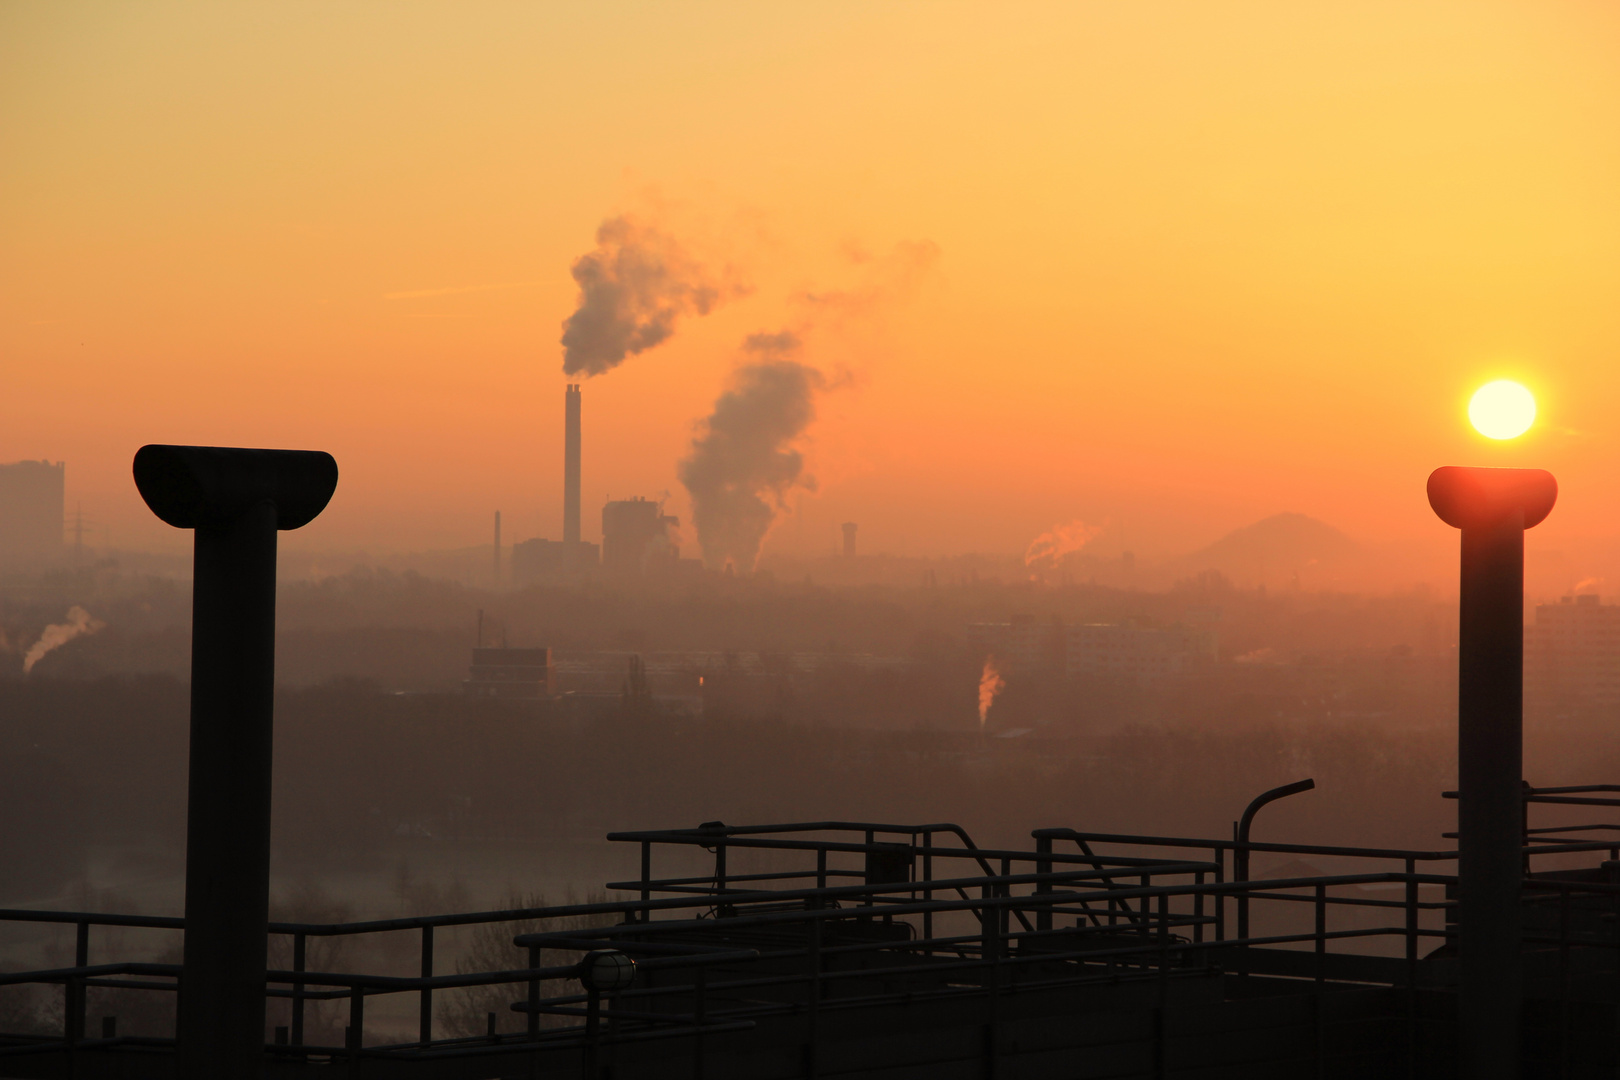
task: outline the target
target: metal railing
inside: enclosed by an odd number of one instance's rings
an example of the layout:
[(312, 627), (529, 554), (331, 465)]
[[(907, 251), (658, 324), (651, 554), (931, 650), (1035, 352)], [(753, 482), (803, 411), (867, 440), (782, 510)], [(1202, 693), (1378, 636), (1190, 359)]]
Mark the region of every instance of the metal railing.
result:
[[(269, 932), (291, 940), (292, 967), (269, 972), (267, 995), (289, 1002), (291, 1025), (266, 1052), (311, 1060), (386, 1058), (427, 1061), (468, 1055), (572, 1051), (593, 1059), (602, 1047), (648, 1039), (689, 1038), (700, 1055), (706, 1038), (796, 1017), (812, 1064), (828, 1011), (967, 997), (996, 1004), (1024, 994), (1097, 984), (1156, 983), (1211, 976), (1289, 980), (1304, 993), (1360, 985), (1411, 989), (1443, 977), (1425, 971), (1426, 944), (1445, 943), (1455, 875), (1438, 872), (1456, 852), (1129, 835), (1058, 828), (1034, 830), (1034, 849), (981, 848), (956, 824), (808, 823), (613, 833), (608, 839), (640, 846), (640, 877), (607, 885), (630, 896), (618, 901), (346, 923), (271, 923)], [(120, 926), (182, 932), (181, 919), (72, 912), (0, 910), (0, 922), (54, 923), (75, 928), (73, 966), (0, 975), (0, 985), (53, 984), (63, 993), (63, 1032), (58, 1036), (0, 1036), (0, 1055), (75, 1054), (124, 1046), (169, 1047), (173, 1039), (86, 1033), (85, 995), (96, 987), (175, 993), (181, 968), (152, 962), (93, 963), (93, 930)], [(1559, 957), (1552, 975), (1567, 1001), (1589, 971), (1608, 970), (1620, 955), (1620, 860), (1594, 870), (1531, 875), (1525, 884), (1544, 920), (1526, 936)], [(436, 976), (436, 930), (539, 919), (589, 921), (601, 924), (513, 935), (513, 965), (503, 970)], [(371, 934), (415, 934), (419, 975), (405, 976), (308, 970), (310, 940)], [(524, 1031), (444, 1037), (435, 1033), (436, 994), (491, 985), (512, 987), (510, 1010), (524, 1017)], [(546, 955), (587, 953), (614, 949), (637, 960), (637, 981), (618, 993), (598, 994), (579, 985), (579, 963), (542, 964)], [(417, 997), (416, 1038), (366, 1043), (367, 999), (405, 994)], [(1340, 861), (1342, 872), (1231, 880), (1237, 853)], [(306, 1043), (306, 1006), (319, 1001), (346, 1001), (348, 1036), (341, 1047)], [(1605, 842), (1533, 839), (1525, 857), (1609, 849)], [(688, 873), (655, 878), (653, 860), (658, 852), (678, 853)], [(1255, 929), (1230, 934), (1236, 904), (1256, 905)], [(1593, 789), (1545, 789), (1548, 799), (1598, 798)], [(781, 865), (748, 868), (747, 859)], [(706, 868), (689, 871), (695, 853)]]

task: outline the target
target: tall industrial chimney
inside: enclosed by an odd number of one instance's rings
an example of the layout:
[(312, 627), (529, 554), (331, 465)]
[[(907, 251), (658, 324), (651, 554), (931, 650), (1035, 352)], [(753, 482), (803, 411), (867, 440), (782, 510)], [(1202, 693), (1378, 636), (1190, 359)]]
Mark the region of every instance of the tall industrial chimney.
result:
[(568, 384), (566, 394), (564, 507), (563, 540), (571, 557), (581, 538), (581, 408), (580, 385)]
[(493, 584), (498, 588), (501, 582), (502, 545), (501, 538), (501, 512), (497, 509), (494, 513), (493, 564)]
[(850, 522), (842, 524), (843, 538), (843, 554), (846, 559), (855, 559), (857, 550), (856, 545), (857, 523)]

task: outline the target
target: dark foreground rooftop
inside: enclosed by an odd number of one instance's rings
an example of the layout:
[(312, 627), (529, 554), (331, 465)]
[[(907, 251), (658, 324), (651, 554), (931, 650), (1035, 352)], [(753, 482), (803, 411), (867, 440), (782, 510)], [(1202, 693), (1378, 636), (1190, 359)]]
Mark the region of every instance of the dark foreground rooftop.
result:
[[(272, 940), (291, 941), (292, 970), (271, 971), (265, 1075), (454, 1078), (795, 1078), (1410, 1077), (1455, 1076), (1454, 853), (1035, 830), (1027, 850), (979, 849), (960, 826), (817, 822), (610, 834), (609, 840), (640, 846), (641, 877), (608, 884), (624, 901), (331, 925), (272, 923)], [(1620, 1077), (1620, 835), (1612, 825), (1525, 831), (1526, 1076)], [(174, 1075), (173, 1039), (118, 1035), (116, 1021), (88, 1031), (85, 1002), (96, 987), (158, 995), (180, 993), (178, 964), (97, 963), (98, 940), (124, 926), (182, 931), (183, 919), (9, 910), (0, 919), (76, 926), (76, 966), (0, 976), (0, 984), (48, 984), (60, 1002), (61, 1033), (0, 1035), (0, 1077), (162, 1077)], [(471, 986), (495, 987), (526, 1029), (514, 1034), (448, 1038), (434, 1029), (435, 994)], [(361, 934), (403, 936), (418, 977), (308, 970), (319, 939)], [(508, 923), (512, 942), (507, 970), (435, 976), (434, 929)], [(421, 1020), (414, 1041), (380, 1042), (367, 1032), (366, 1011), (391, 994), (414, 997)], [(347, 1011), (344, 1045), (314, 1045), (305, 1018), (324, 1001)], [(1528, 802), (1618, 806), (1615, 787), (1527, 790)], [(636, 963), (627, 987), (610, 990), (625, 956)], [(670, 864), (703, 869), (677, 878), (654, 876)], [(1271, 864), (1267, 876), (1244, 881), (1248, 861)], [(544, 918), (547, 932), (516, 932)]]

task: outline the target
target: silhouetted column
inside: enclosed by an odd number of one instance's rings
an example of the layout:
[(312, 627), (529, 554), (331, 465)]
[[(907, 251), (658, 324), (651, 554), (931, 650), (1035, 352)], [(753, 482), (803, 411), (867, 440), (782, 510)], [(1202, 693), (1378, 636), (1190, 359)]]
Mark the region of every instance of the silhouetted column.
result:
[(178, 1076), (183, 1080), (259, 1076), (263, 1070), (269, 873), (277, 529), (298, 529), (323, 511), (335, 488), (338, 467), (330, 455), (319, 452), (152, 445), (137, 451), (134, 463), (135, 482), (148, 505), (166, 524), (194, 530), (193, 630), (184, 953), (178, 1016)]
[(1544, 520), (1556, 501), (1556, 480), (1546, 471), (1446, 467), (1435, 471), (1427, 482), (1430, 504), (1443, 521), (1461, 530), (1459, 634), (1458, 836), (1459, 840), (1457, 936), (1459, 967), (1459, 1076), (1483, 1080), (1519, 1080), (1521, 1056), (1521, 909), (1523, 825), (1522, 778), (1523, 584), (1524, 531)]

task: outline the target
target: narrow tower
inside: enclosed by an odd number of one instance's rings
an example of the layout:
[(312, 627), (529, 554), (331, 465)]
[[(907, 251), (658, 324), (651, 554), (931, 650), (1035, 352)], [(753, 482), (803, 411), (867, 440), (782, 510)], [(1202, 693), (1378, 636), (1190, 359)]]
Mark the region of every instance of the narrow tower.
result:
[(494, 513), (493, 560), (493, 583), (498, 588), (501, 582), (502, 547), (501, 534), (501, 512), (497, 509)]
[(856, 544), (857, 524), (852, 522), (842, 524), (843, 540), (843, 556), (847, 559), (854, 559), (856, 555)]
[(563, 539), (571, 556), (581, 538), (581, 405), (579, 384), (568, 384), (566, 394), (564, 506)]

